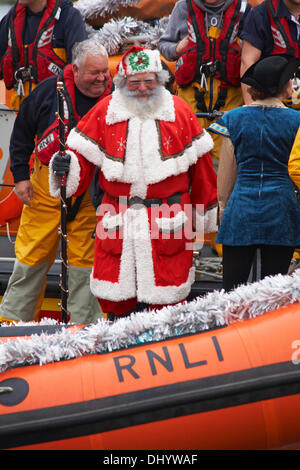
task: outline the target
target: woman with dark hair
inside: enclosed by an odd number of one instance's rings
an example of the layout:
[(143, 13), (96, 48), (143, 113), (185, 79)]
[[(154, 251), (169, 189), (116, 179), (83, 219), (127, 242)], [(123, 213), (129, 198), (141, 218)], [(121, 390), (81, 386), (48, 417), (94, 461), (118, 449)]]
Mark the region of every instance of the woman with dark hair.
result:
[(257, 249), (261, 250), (261, 278), (270, 275), (287, 274), (295, 247), (300, 247), (300, 209), (295, 194), (293, 184), (288, 174), (288, 162), (290, 153), (300, 122), (300, 112), (284, 106), (283, 101), (291, 95), (292, 87), (292, 78), (300, 64), (300, 59), (289, 57), (285, 55), (274, 55), (260, 60), (251, 66), (242, 77), (241, 82), (247, 84), (253, 101), (250, 105), (240, 107), (230, 111), (209, 127), (209, 131), (221, 134), (223, 138), (218, 175), (219, 229), (217, 243), (223, 244), (223, 286), (226, 291), (247, 282)]

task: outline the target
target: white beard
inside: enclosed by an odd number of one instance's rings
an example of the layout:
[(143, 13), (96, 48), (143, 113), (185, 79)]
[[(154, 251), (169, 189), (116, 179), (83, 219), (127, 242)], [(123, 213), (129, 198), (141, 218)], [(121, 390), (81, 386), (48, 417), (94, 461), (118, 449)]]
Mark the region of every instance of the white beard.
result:
[(124, 106), (136, 116), (143, 119), (151, 118), (151, 115), (158, 110), (161, 105), (162, 101), (162, 97), (164, 86), (159, 85), (154, 89), (148, 91), (149, 95), (146, 97), (141, 98), (137, 97), (138, 92), (129, 90), (126, 86), (119, 88), (120, 94), (124, 104)]

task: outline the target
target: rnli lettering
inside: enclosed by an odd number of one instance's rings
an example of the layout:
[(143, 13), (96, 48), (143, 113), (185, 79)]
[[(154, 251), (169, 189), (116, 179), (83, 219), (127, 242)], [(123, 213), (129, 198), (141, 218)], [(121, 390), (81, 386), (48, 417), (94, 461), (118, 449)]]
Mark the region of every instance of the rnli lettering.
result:
[(49, 71), (53, 73), (55, 75), (59, 75), (61, 71), (61, 68), (56, 65), (57, 64), (51, 63), (50, 62), (49, 68), (48, 66)]
[(39, 152), (46, 148), (50, 143), (54, 141), (54, 137), (52, 132), (51, 134), (50, 134), (38, 144), (37, 148)]
[[(148, 348), (145, 352), (148, 365), (153, 376), (158, 374), (162, 367), (169, 372), (174, 372), (174, 365), (169, 351), (167, 346), (163, 346), (161, 353), (155, 352)], [(118, 379), (120, 382), (124, 382), (130, 376), (138, 380), (141, 377), (137, 371), (136, 357), (133, 355), (125, 355), (121, 355), (114, 358), (114, 362)], [(194, 360), (189, 356), (188, 346), (180, 342), (178, 346), (185, 368), (187, 369), (204, 366), (209, 362), (204, 358)], [(221, 348), (216, 336), (212, 336), (211, 341), (216, 354), (216, 360), (221, 363), (224, 359)]]
[(156, 367), (155, 360), (162, 364), (168, 371), (173, 371), (173, 367), (169, 354), (168, 350), (165, 346), (164, 348), (163, 346), (164, 358), (159, 356), (159, 355), (150, 350), (147, 350), (146, 352), (150, 367), (152, 374), (153, 375), (157, 375), (157, 369)]

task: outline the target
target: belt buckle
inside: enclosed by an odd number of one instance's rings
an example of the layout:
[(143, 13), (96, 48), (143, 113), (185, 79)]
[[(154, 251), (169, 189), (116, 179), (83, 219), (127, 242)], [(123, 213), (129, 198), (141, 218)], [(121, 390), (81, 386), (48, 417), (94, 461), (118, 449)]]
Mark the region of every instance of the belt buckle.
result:
[(134, 196), (128, 200), (128, 206), (133, 208), (134, 209), (140, 209), (144, 206), (144, 202), (143, 199), (137, 196)]

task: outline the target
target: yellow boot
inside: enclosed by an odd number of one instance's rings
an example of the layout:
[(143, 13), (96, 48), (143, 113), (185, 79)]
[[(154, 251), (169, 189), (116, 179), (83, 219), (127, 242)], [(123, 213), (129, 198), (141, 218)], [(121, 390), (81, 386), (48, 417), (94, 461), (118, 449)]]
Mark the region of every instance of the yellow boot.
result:
[(211, 247), (214, 252), (219, 256), (217, 257), (222, 257), (222, 244), (216, 243), (215, 241), (217, 236), (217, 232), (210, 234), (211, 238)]

